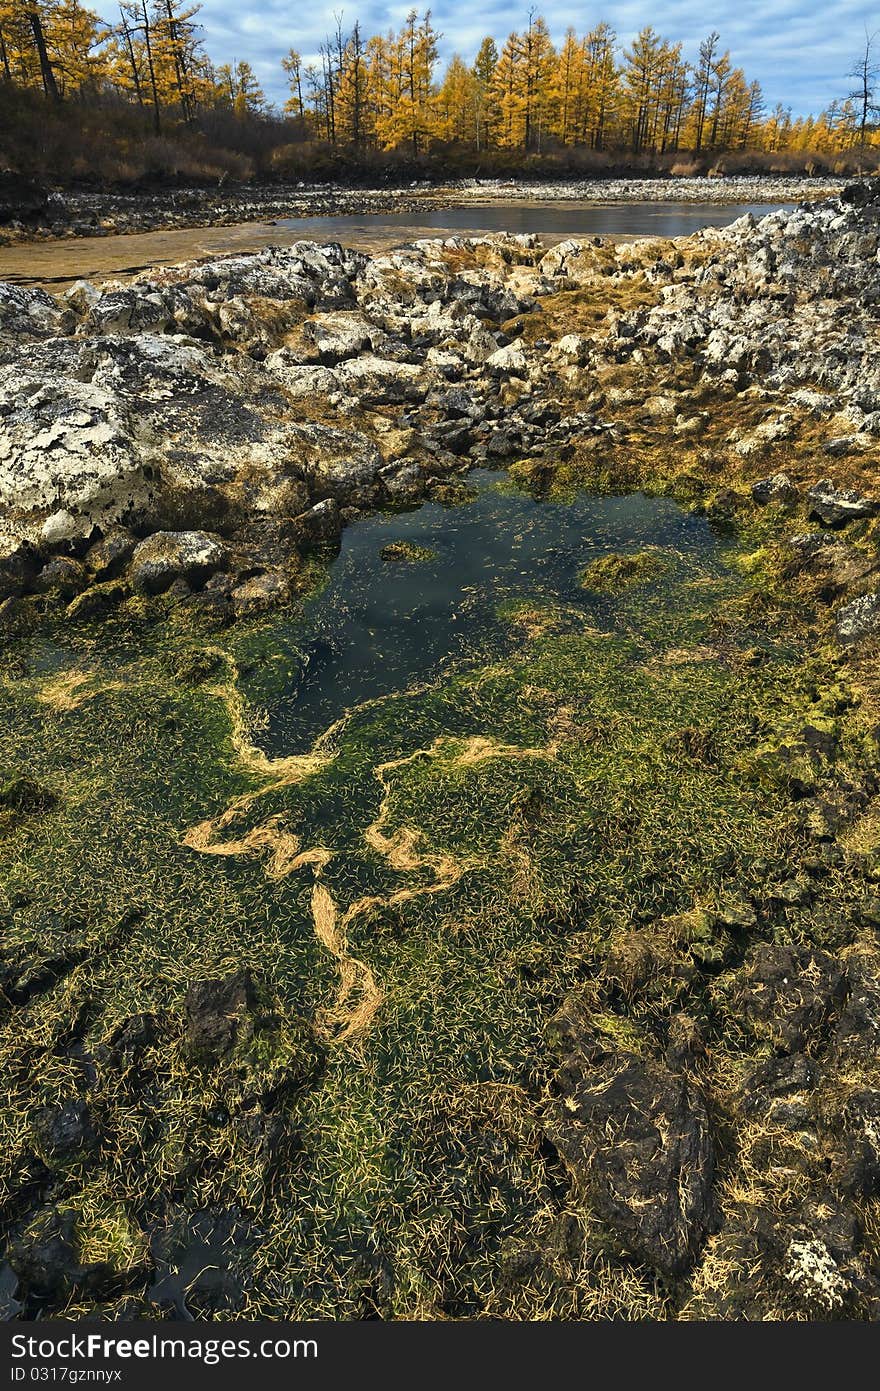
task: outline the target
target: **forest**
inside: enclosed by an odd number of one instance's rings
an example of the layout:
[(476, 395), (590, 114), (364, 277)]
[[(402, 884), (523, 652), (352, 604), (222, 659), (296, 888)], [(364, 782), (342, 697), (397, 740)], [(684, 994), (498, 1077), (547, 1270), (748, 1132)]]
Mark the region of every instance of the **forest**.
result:
[(127, 183), (153, 174), (194, 180), (298, 177), (341, 169), (375, 172), (406, 168), (471, 173), (537, 169), (695, 173), (752, 169), (815, 172), (875, 166), (880, 152), (875, 95), (878, 77), (870, 38), (855, 42), (853, 70), (841, 79), (841, 98), (817, 114), (804, 115), (768, 101), (712, 30), (693, 53), (647, 26), (627, 45), (604, 20), (582, 35), (571, 28), (555, 43), (544, 17), (532, 10), (503, 41), (486, 35), (475, 54), (454, 54), (441, 66), (442, 36), (430, 12), (411, 11), (397, 32), (367, 35), (358, 21), (344, 29), (341, 15), (316, 56), (304, 56), (279, 33), (279, 56), (289, 93), (282, 109), (267, 100), (252, 66), (246, 60), (215, 64), (209, 53), (210, 16), (184, 0), (124, 0), (112, 21), (73, 0), (0, 0), (0, 166), (61, 178)]

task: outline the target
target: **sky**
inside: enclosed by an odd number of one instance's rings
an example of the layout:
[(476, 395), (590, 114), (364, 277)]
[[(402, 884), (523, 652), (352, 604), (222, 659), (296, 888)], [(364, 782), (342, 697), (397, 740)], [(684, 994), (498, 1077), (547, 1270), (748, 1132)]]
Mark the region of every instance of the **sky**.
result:
[[(880, 9), (875, 0), (841, 0), (817, 5), (816, 0), (741, 0), (735, 5), (678, 0), (613, 0), (609, 4), (581, 9), (559, 0), (535, 1), (535, 9), (545, 17), (554, 40), (559, 41), (570, 23), (581, 34), (604, 18), (626, 43), (647, 23), (672, 42), (682, 40), (687, 57), (695, 60), (700, 39), (716, 28), (735, 65), (762, 84), (768, 109), (781, 102), (798, 114), (817, 113), (835, 99), (846, 96), (852, 85), (847, 75), (864, 47), (866, 32), (880, 31)], [(341, 12), (346, 31), (358, 18), (365, 35), (399, 28), (411, 6), (408, 0), (390, 4), (380, 0), (336, 0), (298, 5), (282, 0), (204, 0), (200, 19), (208, 50), (214, 62), (250, 61), (268, 98), (281, 105), (287, 94), (279, 59), (292, 45), (308, 60), (315, 57), (325, 36), (336, 29), (334, 14)], [(443, 34), (440, 49), (443, 61), (458, 50), (469, 62), (486, 33), (502, 42), (511, 29), (521, 29), (527, 21), (529, 0), (512, 7), (508, 0), (437, 0), (432, 9), (434, 23)], [(880, 32), (876, 51), (880, 61)]]

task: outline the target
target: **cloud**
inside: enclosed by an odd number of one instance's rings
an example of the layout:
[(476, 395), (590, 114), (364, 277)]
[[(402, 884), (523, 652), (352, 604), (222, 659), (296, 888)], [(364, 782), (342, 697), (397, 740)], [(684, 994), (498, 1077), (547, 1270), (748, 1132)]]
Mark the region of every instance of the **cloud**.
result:
[[(716, 28), (736, 65), (743, 67), (749, 80), (760, 80), (769, 108), (780, 102), (798, 113), (817, 112), (848, 93), (851, 83), (847, 76), (864, 44), (865, 33), (880, 27), (876, 6), (863, 0), (841, 0), (818, 7), (813, 0), (742, 0), (734, 7), (718, 4), (714, 10), (689, 0), (656, 0), (650, 7), (642, 0), (616, 0), (615, 4), (590, 11), (590, 21), (606, 18), (625, 46), (648, 22), (668, 39), (683, 42), (686, 54), (694, 60), (701, 38)], [(270, 100), (282, 104), (287, 94), (279, 60), (291, 46), (312, 60), (327, 35), (334, 32), (338, 13), (347, 31), (357, 18), (366, 35), (399, 28), (410, 7), (408, 0), (392, 3), (370, 0), (360, 5), (316, 4), (298, 10), (286, 0), (245, 0), (205, 0), (200, 17), (207, 48), (215, 62), (250, 61)], [(491, 34), (500, 41), (527, 22), (528, 3), (516, 11), (501, 0), (476, 0), (465, 7), (453, 0), (444, 0), (433, 7), (434, 22), (443, 35), (440, 47), (444, 61), (456, 50), (470, 61), (484, 35)], [(552, 0), (539, 8), (558, 42), (573, 19), (570, 4)]]

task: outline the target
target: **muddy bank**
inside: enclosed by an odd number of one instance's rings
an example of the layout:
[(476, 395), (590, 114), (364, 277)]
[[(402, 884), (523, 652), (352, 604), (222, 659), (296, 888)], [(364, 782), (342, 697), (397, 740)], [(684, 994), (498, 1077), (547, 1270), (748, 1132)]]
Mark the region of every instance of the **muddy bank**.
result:
[[(880, 1300), (876, 1048), (880, 1024), (880, 696), (875, 671), (880, 622), (877, 321), (880, 206), (855, 188), (839, 198), (678, 241), (544, 246), (527, 237), (447, 238), (376, 255), (305, 243), (160, 271), (118, 288), (80, 285), (59, 298), (15, 286), (0, 290), (0, 493), (6, 653), (0, 689), (2, 988), (4, 1297), (27, 1314), (364, 1318), (875, 1318)], [(505, 467), (525, 495), (491, 529), (520, 585), (491, 616), (507, 637), (411, 687), (399, 678), (302, 745), (289, 746), (283, 704), (320, 671), (297, 622), (305, 596), (333, 593), (332, 556), (363, 514), (388, 513), (370, 564), (401, 581), (422, 565), (427, 587), (475, 466)], [(638, 502), (647, 530), (575, 561), (562, 588), (540, 547), (517, 559), (524, 518), (581, 492), (666, 494), (694, 516)], [(429, 499), (437, 528), (393, 530), (394, 511)], [(365, 650), (388, 616), (369, 603), (357, 640)], [(705, 545), (682, 559), (683, 537), (698, 523)]]
[[(131, 234), (99, 240), (93, 237), (21, 243), (0, 248), (0, 280), (10, 284), (41, 287), (56, 295), (83, 278), (99, 284), (107, 280), (129, 281), (151, 269), (175, 265), (181, 262), (256, 251), (271, 246), (292, 246), (304, 239), (296, 224), (284, 229), (277, 224), (255, 221), (214, 228), (185, 228)], [(431, 227), (363, 223), (360, 227), (347, 228), (338, 234), (339, 241), (354, 251), (381, 253), (416, 239), (428, 239), (438, 235)], [(542, 244), (550, 246), (563, 239), (562, 234), (541, 236)]]

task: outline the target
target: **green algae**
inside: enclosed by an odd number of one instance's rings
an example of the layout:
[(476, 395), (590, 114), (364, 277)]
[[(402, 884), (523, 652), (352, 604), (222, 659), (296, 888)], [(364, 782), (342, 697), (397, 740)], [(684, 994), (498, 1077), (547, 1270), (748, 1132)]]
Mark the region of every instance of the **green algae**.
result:
[[(61, 1167), (36, 1202), (73, 1212), (80, 1262), (109, 1265), (120, 1288), (142, 1300), (148, 1270), (147, 1239), (166, 1208), (183, 1202), (191, 1212), (240, 1204), (263, 1236), (240, 1270), (243, 1317), (665, 1316), (667, 1304), (649, 1271), (602, 1264), (614, 1243), (582, 1203), (576, 1208), (589, 1258), (562, 1253), (527, 1279), (512, 1251), (555, 1250), (547, 1229), (573, 1206), (541, 1136), (540, 1109), (556, 1064), (544, 1030), (567, 992), (597, 984), (594, 1028), (618, 1046), (650, 1051), (685, 1006), (714, 1045), (750, 1055), (729, 1017), (722, 977), (741, 962), (750, 933), (845, 946), (851, 887), (839, 869), (804, 871), (814, 848), (791, 799), (792, 778), (827, 780), (827, 760), (797, 746), (807, 723), (838, 740), (837, 767), (863, 763), (870, 723), (825, 652), (807, 658), (798, 628), (762, 633), (762, 660), (752, 662), (754, 603), (767, 604), (765, 563), (722, 568), (693, 557), (615, 595), (603, 622), (519, 623), (505, 650), (351, 709), (307, 776), (294, 778), (280, 756), (258, 767), (244, 758), (230, 693), (246, 670), (248, 739), (260, 744), (261, 714), (285, 688), (295, 647), (286, 620), (265, 620), (186, 648), (170, 627), (65, 634), (63, 645), (26, 642), (0, 688), (0, 767), (20, 768), (59, 799), (51, 814), (15, 821), (0, 864), (4, 978), (30, 952), (46, 983), (0, 1017), (4, 1086), (2, 1196), (11, 1219), (20, 1213), (20, 1162), (36, 1105), (59, 1105), (86, 1087), (100, 1140), (97, 1152)], [(207, 1068), (191, 1064), (181, 1043), (187, 985), (245, 967), (255, 972), (266, 995), (265, 1020), (232, 1055)], [(341, 961), (316, 934), (313, 893), (316, 876), (341, 914), (369, 898), (349, 926), (344, 957), (367, 968), (382, 997), (366, 1028), (347, 1045), (320, 1038), (320, 1019), (339, 998)], [(767, 882), (812, 873), (811, 902), (769, 901), (751, 929), (729, 904), (766, 898)], [(275, 879), (268, 874), (279, 835), (327, 854)], [(206, 855), (183, 843), (189, 829), (209, 820), (219, 842), (249, 842), (254, 852)], [(134, 1058), (120, 1056), (113, 1037), (137, 1014), (156, 1020), (155, 1033)], [(54, 1298), (73, 1313), (95, 1308), (91, 1287), (75, 1282)]]

